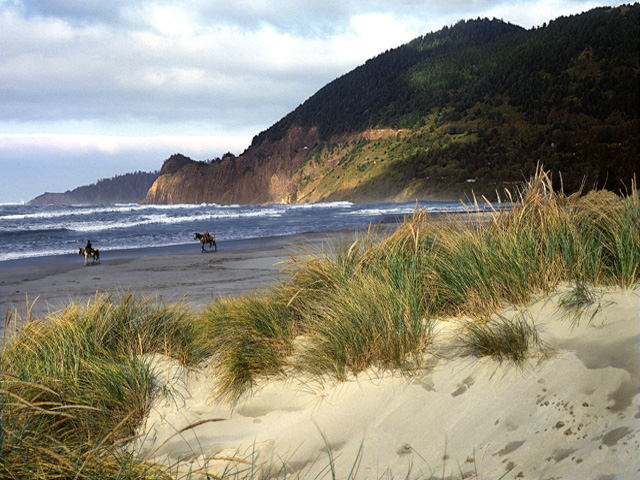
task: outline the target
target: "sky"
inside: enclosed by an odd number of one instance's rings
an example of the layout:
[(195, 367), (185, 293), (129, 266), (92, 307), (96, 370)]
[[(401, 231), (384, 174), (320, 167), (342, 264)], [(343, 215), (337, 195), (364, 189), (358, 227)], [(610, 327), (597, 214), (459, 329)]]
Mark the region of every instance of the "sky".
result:
[(158, 171), (167, 157), (178, 152), (197, 160), (213, 159), (229, 152), (239, 155), (250, 145), (252, 137), (271, 126), (328, 83), (383, 52), (425, 34), (470, 18), (497, 18), (530, 29), (561, 16), (573, 15), (602, 5), (616, 6), (626, 2), (598, 3), (588, 0), (231, 0), (0, 0), (0, 203), (25, 202), (44, 192), (63, 192), (131, 171)]

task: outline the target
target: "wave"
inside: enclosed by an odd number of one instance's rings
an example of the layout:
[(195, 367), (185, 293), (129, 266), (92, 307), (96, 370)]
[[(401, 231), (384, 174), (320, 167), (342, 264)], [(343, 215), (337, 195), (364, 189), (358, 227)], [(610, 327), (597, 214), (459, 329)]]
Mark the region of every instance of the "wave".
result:
[(114, 213), (120, 214), (133, 213), (140, 213), (158, 211), (183, 211), (187, 214), (199, 211), (213, 209), (223, 211), (249, 209), (272, 209), (274, 206), (266, 206), (219, 205), (213, 204), (192, 205), (186, 204), (168, 205), (115, 204), (117, 205), (97, 206), (81, 206), (43, 207), (24, 207), (30, 210), (37, 209), (37, 211), (30, 211), (0, 215), (0, 221), (29, 220), (51, 219), (68, 217), (83, 216), (89, 217), (103, 214)]
[(344, 212), (345, 215), (358, 216), (377, 216), (400, 215), (404, 215), (412, 213), (415, 211), (415, 205), (410, 206), (384, 206), (368, 208), (364, 208), (352, 211)]
[(68, 251), (63, 251), (59, 249), (39, 249), (35, 250), (16, 252), (0, 252), (0, 262), (12, 260), (18, 260), (28, 258), (41, 257), (56, 256), (71, 253)]
[(282, 216), (282, 212), (271, 210), (232, 213), (218, 212), (207, 214), (206, 213), (184, 216), (172, 216), (161, 214), (152, 214), (138, 215), (128, 218), (106, 219), (99, 219), (91, 221), (70, 219), (63, 222), (53, 223), (37, 223), (31, 228), (22, 224), (14, 227), (3, 227), (3, 233), (18, 233), (23, 232), (31, 234), (36, 232), (47, 233), (59, 231), (80, 232), (100, 232), (133, 228), (152, 225), (170, 225), (189, 224), (195, 222), (205, 223), (220, 220), (238, 220), (265, 217), (277, 218)]
[(126, 204), (128, 205), (101, 207), (66, 207), (62, 208), (58, 207), (54, 210), (48, 211), (41, 211), (30, 213), (17, 213), (5, 215), (0, 215), (0, 221), (5, 220), (28, 220), (49, 219), (80, 215), (87, 216), (103, 213), (125, 213), (140, 209), (143, 207), (133, 204)]
[[(137, 214), (152, 213), (156, 211), (160, 211), (177, 212), (184, 211), (185, 216), (189, 216), (196, 212), (203, 211), (203, 207), (199, 206), (190, 206), (187, 208), (184, 206), (149, 206), (132, 204), (85, 208), (71, 207), (57, 208), (54, 210), (45, 211), (13, 213), (4, 215), (0, 215), (0, 221), (29, 220), (41, 220), (81, 216), (90, 218), (104, 214), (125, 214), (132, 213)], [(223, 211), (247, 209), (255, 209), (259, 208), (268, 211), (270, 207), (238, 206), (208, 206), (204, 211), (210, 211), (212, 207), (217, 211)]]
[(352, 207), (356, 204), (346, 201), (337, 201), (333, 202), (306, 203), (299, 204), (285, 205), (287, 210), (294, 210), (317, 209), (326, 209), (337, 208)]
[(43, 235), (59, 234), (62, 235), (71, 231), (67, 228), (56, 225), (47, 226), (39, 225), (38, 227), (33, 229), (25, 228), (8, 229), (0, 230), (0, 239), (14, 239), (22, 237), (35, 237)]
[[(403, 216), (413, 214), (416, 210), (416, 204), (412, 203), (404, 204), (386, 204), (378, 206), (371, 206), (367, 208), (362, 208), (357, 210), (342, 212), (343, 215), (358, 216), (387, 216), (396, 215)], [(433, 205), (433, 202), (425, 203), (419, 202), (417, 206), (419, 210), (425, 209), (430, 213), (449, 213), (476, 212), (476, 205), (468, 203), (463, 204), (459, 202), (452, 202), (448, 204), (443, 202), (438, 202)], [(487, 211), (491, 209), (491, 206), (483, 205), (478, 205), (478, 211)]]

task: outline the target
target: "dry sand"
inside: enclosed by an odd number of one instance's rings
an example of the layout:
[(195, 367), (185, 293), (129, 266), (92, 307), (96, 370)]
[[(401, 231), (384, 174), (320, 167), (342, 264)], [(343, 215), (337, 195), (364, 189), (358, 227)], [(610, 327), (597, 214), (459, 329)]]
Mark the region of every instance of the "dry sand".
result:
[[(598, 301), (584, 312), (577, 325), (558, 304), (559, 293), (532, 303), (523, 309), (555, 351), (550, 357), (534, 356), (521, 368), (487, 358), (459, 357), (450, 350), (452, 322), (443, 323), (436, 345), (446, 357), (425, 357), (426, 367), (410, 377), (372, 370), (345, 383), (323, 382), (301, 376), (266, 381), (235, 405), (212, 402), (215, 372), (205, 366), (189, 372), (171, 360), (156, 356), (149, 359), (158, 373), (158, 393), (164, 388), (174, 394), (157, 397), (134, 449), (153, 459), (173, 464), (182, 472), (220, 473), (226, 468), (245, 470), (268, 468), (288, 478), (445, 478), (636, 479), (640, 477), (640, 366), (640, 288), (623, 291), (600, 291)], [(517, 313), (509, 309), (501, 314), (510, 317)], [(228, 462), (231, 457), (244, 462)]]

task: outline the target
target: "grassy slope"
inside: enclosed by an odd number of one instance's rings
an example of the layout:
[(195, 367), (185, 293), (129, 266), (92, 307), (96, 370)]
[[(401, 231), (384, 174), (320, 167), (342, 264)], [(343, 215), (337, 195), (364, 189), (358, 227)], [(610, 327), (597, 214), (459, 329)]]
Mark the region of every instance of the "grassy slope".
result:
[[(496, 191), (534, 175), (537, 163), (542, 160), (557, 180), (562, 172), (564, 191), (571, 193), (580, 189), (582, 182), (615, 191), (625, 190), (624, 182), (638, 172), (639, 143), (637, 45), (640, 5), (611, 9), (596, 9), (579, 16), (558, 19), (543, 28), (526, 31), (488, 20), (465, 22), (419, 39), (377, 57), (326, 86), (288, 116), (255, 138), (254, 144), (275, 139), (293, 126), (319, 127), (323, 143), (314, 146), (297, 176), (298, 198), (307, 201), (346, 199), (360, 201), (427, 198), (458, 198), (474, 190), (494, 200)], [(385, 138), (366, 139), (368, 133), (383, 129), (391, 134)]]

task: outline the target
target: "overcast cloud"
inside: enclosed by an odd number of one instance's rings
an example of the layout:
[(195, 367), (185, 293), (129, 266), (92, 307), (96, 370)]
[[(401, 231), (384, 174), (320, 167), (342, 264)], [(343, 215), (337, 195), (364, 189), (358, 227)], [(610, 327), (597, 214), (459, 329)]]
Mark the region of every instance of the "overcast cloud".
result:
[(250, 144), (252, 137), (286, 115), (324, 85), (380, 53), (459, 20), (481, 17), (498, 18), (531, 29), (559, 16), (578, 13), (602, 5), (592, 1), (568, 0), (475, 1), (443, 0), (178, 0), (174, 1), (128, 0), (0, 0), (0, 202), (26, 201), (45, 191), (61, 192), (103, 178), (134, 171), (159, 169), (164, 159), (177, 151), (196, 159), (214, 158), (228, 151), (239, 154)]

